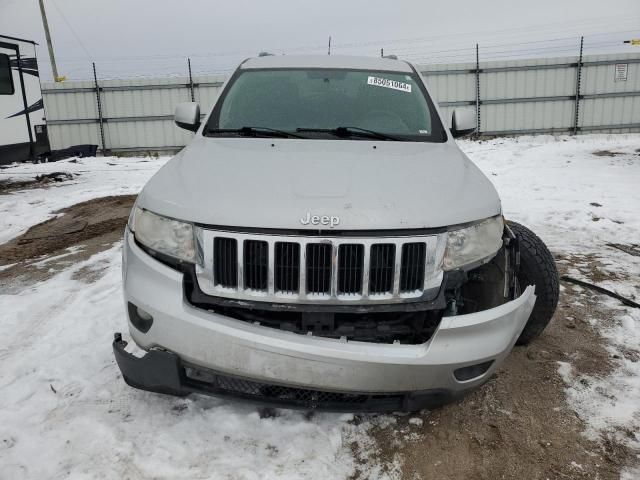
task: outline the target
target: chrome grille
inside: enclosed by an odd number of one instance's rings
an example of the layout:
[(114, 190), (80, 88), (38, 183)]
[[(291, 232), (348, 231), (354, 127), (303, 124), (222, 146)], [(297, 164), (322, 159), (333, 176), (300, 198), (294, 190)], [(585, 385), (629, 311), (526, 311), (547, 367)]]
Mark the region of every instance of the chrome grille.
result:
[(400, 292), (406, 292), (421, 289), (424, 279), (425, 255), (425, 244), (421, 242), (414, 242), (410, 243), (405, 243), (402, 247), (402, 256), (400, 278)]
[(308, 243), (306, 246), (306, 280), (307, 282), (306, 291), (311, 294), (330, 294), (332, 270), (332, 244)]
[(300, 246), (298, 243), (286, 242), (276, 242), (275, 247), (274, 282), (275, 290), (291, 294), (299, 292), (300, 258)]
[(237, 239), (221, 237), (214, 238), (214, 255), (217, 260), (214, 265), (214, 273), (215, 283), (224, 287), (234, 288), (238, 286), (237, 279), (237, 268), (236, 264), (237, 254)]
[(371, 248), (369, 283), (369, 292), (378, 294), (391, 293), (393, 290), (393, 282), (395, 259), (395, 244), (374, 244)]
[(244, 284), (246, 289), (261, 290), (266, 291), (268, 278), (268, 246), (267, 242), (258, 240), (244, 240), (244, 261), (243, 265), (244, 275)]
[(443, 278), (441, 267), (446, 241), (446, 234), (399, 237), (367, 237), (345, 236), (326, 237), (240, 233), (198, 228), (197, 233), (199, 262), (196, 268), (198, 283), (203, 292), (210, 295), (241, 300), (273, 301), (279, 303), (396, 303), (408, 301), (430, 300), (436, 296)]
[(362, 281), (364, 262), (364, 246), (361, 244), (344, 244), (339, 246), (338, 255), (338, 283), (337, 290), (339, 294), (361, 294)]

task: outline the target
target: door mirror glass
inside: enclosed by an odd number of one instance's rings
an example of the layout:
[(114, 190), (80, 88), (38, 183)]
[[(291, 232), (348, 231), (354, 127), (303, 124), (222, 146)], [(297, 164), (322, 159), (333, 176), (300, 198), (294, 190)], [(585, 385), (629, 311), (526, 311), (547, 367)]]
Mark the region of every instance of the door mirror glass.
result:
[(197, 131), (200, 125), (200, 109), (198, 104), (194, 102), (185, 102), (177, 105), (175, 110), (174, 121), (178, 127), (194, 132)]
[(473, 133), (477, 127), (475, 110), (470, 109), (455, 109), (452, 114), (451, 133), (454, 138), (458, 138)]

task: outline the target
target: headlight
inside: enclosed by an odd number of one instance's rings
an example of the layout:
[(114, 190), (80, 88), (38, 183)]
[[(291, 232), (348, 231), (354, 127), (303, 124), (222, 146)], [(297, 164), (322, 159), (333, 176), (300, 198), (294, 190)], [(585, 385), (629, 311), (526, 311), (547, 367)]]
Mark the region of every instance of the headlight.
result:
[(488, 219), (468, 227), (455, 230), (449, 232), (446, 250), (443, 265), (443, 270), (453, 270), (485, 259), (495, 254), (502, 247), (502, 238), (504, 226), (502, 216), (500, 215)]
[(195, 261), (195, 247), (193, 227), (191, 224), (167, 218), (139, 208), (135, 207), (130, 219), (130, 229), (133, 230), (136, 240), (153, 251), (184, 261), (194, 263)]

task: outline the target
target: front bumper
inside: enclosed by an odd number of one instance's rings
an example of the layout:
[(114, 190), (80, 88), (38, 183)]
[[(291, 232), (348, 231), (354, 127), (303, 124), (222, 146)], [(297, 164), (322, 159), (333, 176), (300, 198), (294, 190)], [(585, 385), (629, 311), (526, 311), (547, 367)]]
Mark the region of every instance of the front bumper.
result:
[[(258, 392), (252, 397), (268, 399), (269, 395), (259, 395), (272, 387), (286, 392), (277, 399), (292, 399), (287, 404), (304, 407), (324, 406), (319, 397), (342, 400), (356, 396), (370, 398), (360, 405), (369, 406), (390, 398), (388, 409), (416, 409), (418, 403), (441, 403), (485, 382), (509, 353), (529, 317), (535, 302), (534, 288), (530, 285), (519, 298), (500, 306), (477, 313), (443, 318), (438, 329), (429, 341), (421, 345), (377, 344), (306, 336), (251, 324), (192, 307), (183, 299), (182, 274), (160, 263), (142, 251), (134, 242), (131, 232), (125, 234), (124, 257), (124, 298), (153, 316), (153, 324), (145, 334), (130, 324), (130, 334), (137, 345), (149, 352), (142, 358), (134, 357), (124, 349), (125, 342), (116, 339), (114, 349), (119, 365), (128, 383), (139, 388), (180, 395), (196, 392), (215, 394), (232, 393), (245, 397), (247, 392)], [(454, 374), (457, 369), (492, 361), (490, 367), (480, 375), (465, 381), (458, 380)], [(225, 378), (253, 384), (246, 388), (225, 388)]]

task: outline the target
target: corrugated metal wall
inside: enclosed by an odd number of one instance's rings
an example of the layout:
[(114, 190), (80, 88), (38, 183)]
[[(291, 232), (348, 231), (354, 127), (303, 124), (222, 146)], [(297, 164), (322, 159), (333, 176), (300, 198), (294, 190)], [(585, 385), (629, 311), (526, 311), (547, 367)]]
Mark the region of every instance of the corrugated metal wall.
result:
[[(479, 72), (474, 63), (419, 66), (448, 123), (454, 108), (474, 108), (479, 102), (480, 134), (487, 135), (551, 132), (555, 133), (600, 131), (605, 132), (640, 131), (640, 54), (635, 54), (585, 56), (581, 67), (579, 113), (576, 125), (577, 57), (481, 62)], [(191, 85), (188, 78), (171, 77), (155, 79), (99, 80), (105, 149), (115, 151), (174, 150), (184, 146), (192, 134), (174, 126), (172, 118), (175, 104), (191, 100)], [(95, 86), (93, 81), (43, 85), (43, 95), (51, 145), (54, 150), (77, 144), (102, 144)], [(214, 104), (226, 76), (204, 75), (193, 77), (193, 93), (203, 112), (207, 112)], [(627, 81), (614, 81), (615, 63), (627, 63)]]
[(627, 81), (613, 82), (614, 73), (613, 66), (599, 63), (607, 61), (610, 56), (602, 55), (589, 58), (594, 64), (585, 67), (586, 73), (582, 78), (581, 87), (581, 94), (585, 96), (580, 103), (579, 125), (591, 131), (612, 132), (621, 132), (638, 131), (638, 128), (609, 129), (601, 127), (608, 125), (635, 125), (640, 126), (640, 67), (639, 56), (628, 55), (618, 62), (624, 64), (627, 59), (635, 59), (636, 63), (627, 63)]
[[(480, 62), (479, 81), (480, 133), (486, 135), (529, 133), (550, 133), (603, 131), (612, 132), (640, 131), (640, 54), (620, 54), (614, 55), (584, 56), (581, 68), (579, 112), (577, 126), (575, 119), (578, 57), (570, 57), (484, 62)], [(433, 65), (420, 67), (446, 118), (450, 121), (452, 109), (461, 107), (476, 108), (476, 63)], [(615, 63), (627, 64), (627, 81), (615, 81)]]
[[(172, 120), (176, 103), (191, 101), (191, 85), (187, 78), (172, 77), (160, 79), (99, 80), (101, 106), (103, 122), (105, 148), (114, 151), (136, 151), (175, 150), (185, 146), (192, 134), (176, 127)], [(43, 85), (43, 96), (51, 148), (58, 149), (79, 144), (97, 144), (102, 148), (101, 134), (94, 81), (77, 81)], [(193, 90), (195, 101), (199, 102), (203, 113), (212, 107), (226, 77), (219, 74), (193, 77)]]

